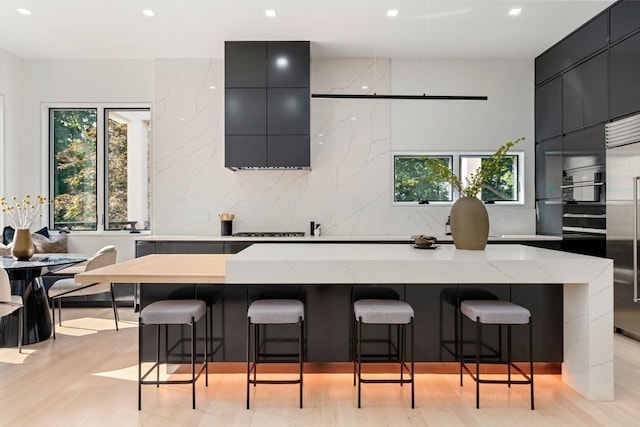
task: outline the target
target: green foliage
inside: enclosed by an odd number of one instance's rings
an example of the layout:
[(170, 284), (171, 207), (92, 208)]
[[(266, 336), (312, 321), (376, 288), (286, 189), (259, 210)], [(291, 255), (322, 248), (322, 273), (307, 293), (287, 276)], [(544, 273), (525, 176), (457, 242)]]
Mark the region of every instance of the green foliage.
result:
[(108, 221), (127, 221), (127, 204), (128, 200), (127, 189), (127, 180), (128, 176), (127, 165), (127, 125), (124, 123), (119, 123), (113, 119), (109, 119), (108, 133), (109, 135), (108, 158)]
[[(434, 172), (429, 166), (431, 161), (441, 163), (444, 168), (449, 168), (450, 158), (405, 157), (399, 156), (394, 159), (394, 181), (395, 185), (394, 192), (394, 201), (416, 201), (420, 200), (441, 201), (447, 201), (451, 200), (451, 185), (446, 182), (435, 180)], [(423, 179), (430, 176), (430, 180)]]
[[(506, 157), (507, 152), (514, 146), (526, 138), (522, 137), (514, 141), (507, 142), (498, 148), (498, 150), (488, 158), (482, 160), (482, 166), (468, 176), (464, 182), (455, 174), (451, 168), (432, 158), (428, 159), (428, 166), (431, 172), (430, 174), (424, 176), (425, 180), (433, 182), (440, 182), (445, 181), (450, 183), (458, 191), (461, 196), (470, 197), (475, 197), (492, 181), (497, 189), (501, 188), (505, 189), (509, 188), (508, 179), (507, 174), (511, 174), (511, 182), (513, 182), (512, 168), (513, 160), (509, 161), (513, 157)], [(483, 200), (502, 200), (499, 195), (494, 198), (487, 198), (483, 197)]]

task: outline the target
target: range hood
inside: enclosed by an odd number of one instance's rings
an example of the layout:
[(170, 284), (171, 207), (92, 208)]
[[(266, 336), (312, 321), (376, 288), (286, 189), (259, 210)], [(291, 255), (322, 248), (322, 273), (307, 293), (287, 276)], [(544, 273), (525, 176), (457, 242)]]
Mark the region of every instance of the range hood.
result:
[(265, 41), (226, 41), (225, 46), (225, 167), (234, 170), (310, 170), (310, 43), (306, 41), (269, 42)]

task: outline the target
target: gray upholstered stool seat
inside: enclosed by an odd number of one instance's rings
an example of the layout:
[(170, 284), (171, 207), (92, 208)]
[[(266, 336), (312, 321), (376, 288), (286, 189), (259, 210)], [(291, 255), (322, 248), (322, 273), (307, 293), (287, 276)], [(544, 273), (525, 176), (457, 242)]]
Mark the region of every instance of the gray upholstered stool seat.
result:
[[(299, 384), (299, 407), (303, 408), (303, 391), (304, 337), (304, 305), (301, 301), (294, 299), (260, 299), (251, 303), (247, 312), (247, 372), (246, 395), (246, 408), (250, 409), (250, 385), (265, 384)], [(261, 351), (260, 330), (268, 325), (286, 325), (293, 324), (298, 325), (297, 353), (282, 353), (276, 354)], [(299, 369), (298, 378), (288, 380), (282, 379), (257, 379), (257, 366), (263, 362), (262, 358), (270, 357), (289, 358), (297, 356)], [(253, 346), (251, 342), (252, 330), (253, 328)]]
[(469, 318), (475, 321), (477, 318), (481, 323), (488, 324), (528, 324), (531, 316), (530, 311), (525, 308), (511, 302), (496, 300), (470, 300), (462, 302), (460, 308), (462, 313)]
[(354, 310), (355, 318), (363, 323), (370, 324), (409, 324), (414, 316), (413, 308), (406, 302), (395, 300), (373, 299), (364, 299), (354, 302)]
[[(460, 312), (476, 324), (475, 343), (476, 350), (475, 359), (475, 370), (471, 370), (467, 365), (469, 361), (466, 356), (460, 357), (460, 385), (463, 386), (463, 371), (467, 371), (476, 384), (476, 408), (479, 408), (479, 387), (480, 383), (506, 384), (510, 387), (514, 384), (524, 384), (530, 386), (530, 404), (532, 411), (534, 407), (534, 383), (532, 318), (529, 310), (519, 305), (507, 301), (493, 300), (467, 300), (460, 303)], [(489, 361), (481, 362), (506, 365), (507, 369), (507, 379), (481, 379), (480, 358), (480, 345), (483, 325), (507, 325), (507, 360)], [(518, 327), (524, 325), (528, 326), (529, 354), (529, 373), (526, 372), (513, 362), (511, 349), (512, 333), (512, 327)], [(523, 380), (513, 380), (511, 372), (512, 367), (522, 376)], [(460, 327), (460, 339), (464, 343), (464, 329), (462, 321)]]
[(145, 307), (142, 311), (140, 315), (142, 322), (149, 325), (154, 324), (189, 324), (193, 319), (198, 320), (206, 313), (206, 303), (200, 300), (161, 300), (153, 303)]
[[(414, 387), (414, 350), (415, 346), (414, 333), (414, 310), (408, 303), (393, 299), (363, 299), (353, 302), (353, 309), (356, 322), (354, 361), (354, 385), (358, 384), (358, 408), (361, 408), (361, 383), (397, 383), (401, 385), (407, 383), (411, 384), (411, 407), (415, 408)], [(363, 378), (362, 372), (363, 360), (362, 341), (362, 330), (363, 324), (386, 325), (399, 325), (398, 362), (400, 366), (400, 374), (399, 379), (394, 378), (372, 379)], [(406, 356), (406, 325), (411, 325), (411, 342), (410, 365), (407, 365)], [(409, 379), (404, 378), (405, 369), (409, 374)]]
[[(208, 322), (205, 322), (205, 339), (202, 366), (196, 371), (195, 361), (196, 357), (196, 322), (204, 316), (207, 310), (205, 301), (190, 299), (188, 300), (163, 300), (154, 302), (144, 307), (139, 315), (138, 344), (138, 409), (141, 410), (142, 392), (142, 385), (154, 384), (158, 387), (162, 384), (192, 384), (192, 408), (195, 409), (196, 405), (195, 383), (204, 370), (205, 373), (205, 385), (208, 386), (208, 376), (207, 351), (209, 335)], [(160, 368), (162, 364), (160, 357), (160, 348), (161, 344), (160, 329), (163, 324), (166, 332), (169, 325), (189, 325), (191, 330), (190, 360), (191, 374), (190, 379), (160, 380)], [(142, 330), (145, 325), (156, 325), (156, 357), (155, 362), (146, 372), (142, 372), (143, 356), (143, 347)], [(144, 379), (155, 370), (156, 376), (156, 381)], [(165, 338), (165, 360), (169, 347), (169, 339)]]
[(300, 319), (304, 320), (304, 305), (300, 300), (286, 299), (267, 299), (254, 301), (249, 307), (247, 315), (251, 323), (256, 324), (293, 324), (298, 323)]

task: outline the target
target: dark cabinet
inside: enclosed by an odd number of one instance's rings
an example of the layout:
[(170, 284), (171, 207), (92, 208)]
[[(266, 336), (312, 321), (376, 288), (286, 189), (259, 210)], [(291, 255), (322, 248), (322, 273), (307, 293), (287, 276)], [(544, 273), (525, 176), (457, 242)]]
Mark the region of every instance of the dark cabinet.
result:
[[(640, 32), (610, 48), (610, 88), (611, 118), (617, 118), (640, 110)], [(636, 20), (640, 23), (640, 11), (636, 15)]]
[(225, 133), (228, 135), (264, 135), (267, 131), (267, 90), (263, 88), (261, 89), (225, 89)]
[(209, 242), (187, 241), (157, 241), (155, 249), (157, 254), (224, 254), (224, 246), (223, 242)]
[(225, 42), (225, 88), (262, 88), (266, 87), (267, 77), (266, 67), (267, 53), (267, 44), (263, 41), (248, 41), (244, 42)]
[(626, 35), (640, 28), (640, 1), (634, 0), (621, 0), (611, 7), (610, 14), (610, 41), (613, 42)]
[(563, 140), (563, 167), (564, 171), (572, 170), (599, 165), (603, 165), (606, 163), (605, 152), (605, 135), (604, 124), (595, 126), (576, 132), (566, 135)]
[(560, 198), (562, 194), (561, 190), (563, 166), (563, 156), (562, 137), (558, 137), (541, 142), (536, 145), (536, 172), (535, 176), (536, 188), (536, 199), (543, 199)]
[(535, 85), (539, 84), (577, 63), (602, 48), (607, 47), (609, 32), (608, 19), (609, 15), (607, 10), (599, 15), (535, 59)]
[(608, 120), (608, 96), (607, 81), (608, 60), (607, 51), (587, 61), (579, 66), (563, 74), (562, 88), (563, 92), (563, 131), (566, 133)]
[(309, 88), (269, 88), (267, 94), (267, 106), (268, 110), (267, 119), (267, 133), (270, 135), (276, 135), (309, 134), (310, 130), (310, 99)]
[(558, 77), (537, 88), (535, 92), (535, 119), (536, 141), (539, 141), (554, 137), (562, 134), (562, 78)]
[(308, 168), (310, 164), (310, 69), (309, 42), (225, 42), (225, 166), (232, 169), (255, 168)]
[(294, 88), (308, 88), (310, 85), (310, 46), (309, 42), (300, 41), (294, 42), (267, 42), (267, 87)]
[(562, 221), (563, 207), (561, 199), (550, 199), (548, 200), (540, 200), (536, 201), (536, 226), (537, 234), (544, 234), (562, 236)]

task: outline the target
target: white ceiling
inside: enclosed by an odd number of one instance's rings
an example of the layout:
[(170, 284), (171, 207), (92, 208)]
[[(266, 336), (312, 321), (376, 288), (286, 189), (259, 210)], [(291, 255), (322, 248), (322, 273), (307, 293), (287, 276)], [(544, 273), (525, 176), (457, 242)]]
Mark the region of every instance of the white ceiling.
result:
[[(225, 40), (311, 40), (313, 57), (491, 58), (533, 58), (610, 5), (612, 0), (315, 0), (7, 0), (0, 0), (0, 49), (22, 58), (109, 59), (190, 58), (223, 57)], [(507, 16), (511, 7), (522, 7), (522, 13), (516, 17)], [(391, 8), (399, 9), (399, 16), (389, 19), (385, 12)], [(142, 15), (141, 9), (153, 9), (158, 16), (151, 18)], [(265, 9), (276, 9), (277, 17), (268, 19), (264, 14)], [(25, 17), (17, 13), (16, 8), (28, 8), (33, 14)]]

